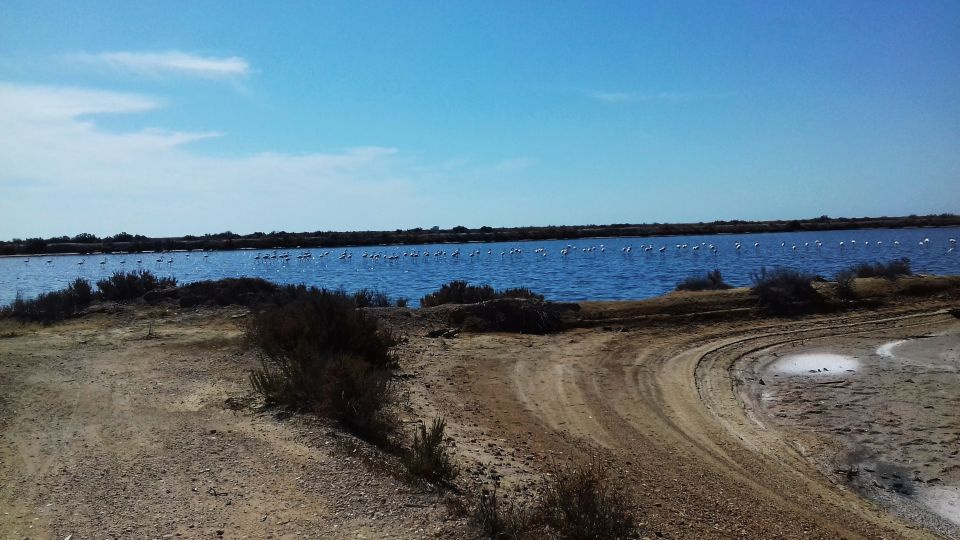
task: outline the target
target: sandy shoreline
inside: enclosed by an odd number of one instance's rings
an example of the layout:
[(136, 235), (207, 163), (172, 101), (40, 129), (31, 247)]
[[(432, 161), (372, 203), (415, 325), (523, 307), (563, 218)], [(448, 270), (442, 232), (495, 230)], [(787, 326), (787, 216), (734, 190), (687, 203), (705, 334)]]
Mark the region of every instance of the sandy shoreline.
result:
[[(476, 538), (466, 516), (454, 511), (482, 486), (500, 485), (506, 497), (533, 497), (537, 480), (557, 464), (601, 459), (630, 490), (641, 515), (643, 535), (652, 538), (932, 538), (956, 533), (929, 509), (950, 513), (952, 489), (960, 484), (957, 455), (958, 413), (957, 353), (960, 323), (943, 309), (955, 305), (955, 297), (911, 298), (878, 308), (791, 320), (749, 317), (739, 292), (704, 295), (678, 294), (649, 301), (587, 304), (579, 314), (583, 326), (552, 335), (446, 333), (448, 337), (428, 337), (447, 323), (424, 310), (389, 309), (378, 312), (381, 322), (400, 334), (398, 386), (406, 405), (398, 412), (406, 426), (440, 413), (447, 419), (449, 442), (462, 472), (457, 492), (444, 495), (389, 474), (395, 460), (323, 421), (299, 416), (285, 418), (257, 409), (246, 376), (258, 359), (243, 343), (244, 308), (182, 309), (171, 306), (115, 306), (47, 328), (0, 321), (0, 503), (0, 537), (290, 538)], [(820, 352), (843, 355), (859, 362), (852, 373), (773, 375), (769, 365), (791, 355)], [(898, 493), (892, 471), (908, 471), (911, 494)], [(857, 468), (850, 479), (836, 470)]]
[[(815, 340), (772, 348), (744, 360), (756, 381), (745, 392), (761, 422), (799, 437), (810, 435), (822, 439), (819, 451), (813, 456), (823, 473), (875, 500), (895, 512), (953, 538), (960, 537), (960, 373), (960, 322), (946, 320), (943, 324), (868, 332), (839, 339)], [(783, 369), (783, 362), (798, 358), (809, 358), (806, 373)], [(824, 354), (846, 359), (845, 370), (823, 368), (838, 361)]]

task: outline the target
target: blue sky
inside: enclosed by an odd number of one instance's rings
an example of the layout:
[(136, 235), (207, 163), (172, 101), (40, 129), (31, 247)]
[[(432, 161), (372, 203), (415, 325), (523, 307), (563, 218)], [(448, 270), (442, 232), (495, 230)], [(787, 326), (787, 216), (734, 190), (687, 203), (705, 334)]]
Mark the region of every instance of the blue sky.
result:
[(953, 2), (409, 2), (62, 2), (5, 0), (0, 7), (0, 238), (127, 232), (158, 236), (218, 232), (354, 230), (430, 227), (697, 221), (960, 212), (960, 4)]

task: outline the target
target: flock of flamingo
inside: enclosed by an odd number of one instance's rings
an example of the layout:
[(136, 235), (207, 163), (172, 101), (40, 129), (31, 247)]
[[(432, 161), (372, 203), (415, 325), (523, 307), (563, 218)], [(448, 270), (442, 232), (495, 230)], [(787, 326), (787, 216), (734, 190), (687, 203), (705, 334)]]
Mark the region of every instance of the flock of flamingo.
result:
[[(359, 256), (370, 261), (395, 261), (405, 258), (460, 258), (465, 252), (467, 257), (483, 257), (484, 251), (480, 249), (470, 249), (464, 252), (458, 247), (449, 252), (445, 249), (428, 250), (410, 249), (390, 252), (362, 250)], [(346, 248), (338, 254), (331, 254), (330, 250), (316, 253), (307, 250), (293, 256), (288, 252), (257, 253), (252, 259), (259, 261), (319, 259), (334, 258), (341, 260), (351, 260), (355, 254), (350, 250)], [(671, 245), (639, 244), (637, 251), (645, 253), (657, 253), (664, 255), (668, 252), (688, 252), (696, 254), (702, 251), (717, 255), (720, 250), (717, 244), (704, 242), (691, 244), (681, 243)], [(604, 244), (581, 246), (567, 244), (557, 251), (562, 258), (577, 253), (604, 253), (608, 250)], [(835, 246), (841, 251), (857, 249), (857, 246), (882, 248), (885, 242), (864, 240), (860, 244), (854, 238), (848, 241), (841, 241)], [(788, 249), (795, 252), (801, 250), (821, 250), (826, 244), (818, 240), (799, 244), (793, 243), (788, 247), (786, 241), (781, 241), (779, 247), (783, 250)], [(504, 258), (523, 255), (525, 248), (517, 247), (499, 250), (499, 257)], [(160, 254), (155, 260), (155, 264), (174, 264), (175, 258), (167, 252)], [(945, 254), (956, 251), (957, 238), (948, 238)], [(920, 249), (929, 249), (935, 245), (928, 237), (917, 242)], [(547, 257), (550, 251), (544, 247), (536, 247), (531, 252), (541, 257)], [(732, 243), (733, 252), (740, 253), (745, 246), (738, 240)], [(630, 254), (634, 252), (632, 244), (620, 248), (621, 254)], [(752, 247), (755, 252), (759, 253), (761, 249), (761, 242), (753, 242)], [(487, 256), (497, 256), (492, 247), (485, 250)], [(142, 265), (144, 260), (141, 256), (133, 260), (136, 265)], [(901, 246), (899, 240), (894, 240), (891, 244), (895, 247)], [(105, 256), (98, 264), (106, 265), (108, 261)], [(75, 263), (83, 266), (87, 259), (81, 259)], [(118, 263), (126, 265), (127, 259), (123, 258)], [(52, 264), (54, 259), (46, 259), (45, 264)], [(209, 258), (209, 253), (204, 253), (201, 258)], [(24, 259), (24, 263), (30, 263), (30, 257)], [(191, 254), (187, 252), (183, 257), (190, 258)]]

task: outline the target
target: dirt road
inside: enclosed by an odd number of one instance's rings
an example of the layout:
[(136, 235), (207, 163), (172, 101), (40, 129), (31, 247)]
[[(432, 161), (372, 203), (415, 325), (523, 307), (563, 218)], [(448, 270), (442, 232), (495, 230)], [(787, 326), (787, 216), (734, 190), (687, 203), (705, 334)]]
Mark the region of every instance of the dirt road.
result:
[[(810, 387), (793, 380), (763, 382), (765, 362), (782, 351), (938, 333), (946, 341), (960, 335), (957, 319), (944, 312), (945, 302), (916, 300), (876, 311), (788, 320), (684, 316), (682, 322), (655, 320), (631, 324), (621, 308), (615, 326), (576, 329), (550, 336), (461, 333), (451, 338), (426, 337), (439, 323), (413, 311), (395, 310), (383, 320), (407, 338), (398, 348), (400, 395), (410, 403), (398, 412), (406, 423), (444, 414), (462, 475), (458, 482), (463, 501), (481, 485), (499, 483), (506, 495), (523, 498), (535, 494), (537, 481), (554, 466), (593, 459), (604, 462), (632, 493), (641, 512), (643, 535), (653, 538), (928, 538), (955, 533), (924, 518), (921, 504), (895, 515), (890, 504), (913, 505), (910, 499), (879, 488), (874, 494), (832, 471), (843, 427), (829, 423), (840, 413), (818, 414), (801, 399), (831, 400), (833, 386)], [(469, 538), (475, 535), (464, 517), (450, 512), (437, 494), (389, 475), (389, 458), (322, 422), (299, 415), (285, 421), (253, 408), (246, 373), (258, 362), (242, 342), (243, 310), (180, 310), (143, 307), (117, 309), (45, 328), (4, 322), (0, 327), (0, 538), (297, 538)], [(931, 401), (918, 409), (939, 431), (924, 443), (943, 460), (958, 459), (946, 449), (960, 437), (960, 412), (951, 405), (960, 385), (939, 375), (929, 381), (945, 401)], [(854, 414), (889, 418), (889, 411), (863, 400)], [(767, 401), (764, 393), (798, 400)], [(870, 390), (884, 393), (882, 378)], [(940, 473), (940, 482), (955, 482), (954, 477)]]
[[(592, 457), (606, 461), (634, 491), (644, 510), (651, 535), (680, 538), (928, 538), (935, 534), (896, 518), (821, 469), (808, 451), (820, 437), (786, 433), (769, 422), (759, 422), (751, 403), (743, 401), (742, 359), (755, 351), (791, 343), (838, 340), (882, 330), (887, 336), (958, 327), (957, 320), (937, 307), (913, 308), (789, 322), (757, 320), (696, 325), (574, 331), (547, 337), (472, 335), (446, 341), (443, 365), (448, 367), (436, 375), (437, 387), (451, 386), (459, 390), (445, 398), (432, 393), (465, 429), (458, 439), (465, 454), (484, 460), (484, 435), (500, 441), (501, 460), (486, 460), (509, 489), (545, 464)], [(960, 413), (955, 410), (940, 412), (960, 432)]]

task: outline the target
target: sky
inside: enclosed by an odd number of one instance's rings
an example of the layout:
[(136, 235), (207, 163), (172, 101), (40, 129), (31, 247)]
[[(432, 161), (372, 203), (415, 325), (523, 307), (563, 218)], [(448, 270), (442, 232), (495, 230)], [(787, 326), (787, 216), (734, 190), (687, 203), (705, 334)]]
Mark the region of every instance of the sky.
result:
[(559, 225), (876, 216), (960, 212), (960, 2), (792, 1), (467, 2), (418, 0), (414, 2), (98, 1), (0, 0), (0, 239), (125, 232), (155, 236), (254, 231), (388, 230), (418, 227)]

